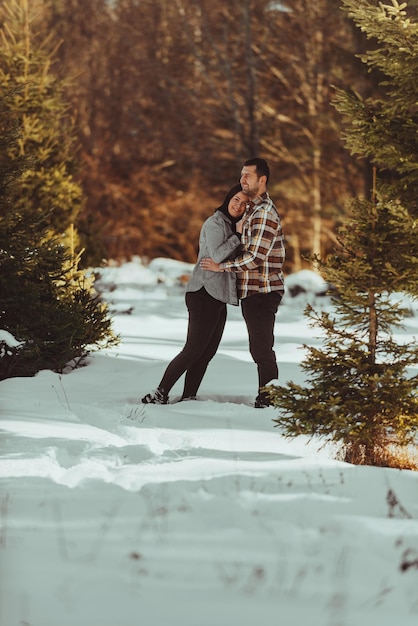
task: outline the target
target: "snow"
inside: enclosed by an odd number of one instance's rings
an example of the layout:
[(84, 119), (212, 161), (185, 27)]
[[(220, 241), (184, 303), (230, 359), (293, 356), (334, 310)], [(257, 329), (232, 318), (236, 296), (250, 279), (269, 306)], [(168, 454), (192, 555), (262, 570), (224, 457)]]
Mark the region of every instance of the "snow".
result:
[[(418, 623), (418, 472), (354, 466), (335, 460), (335, 449), (315, 439), (285, 439), (272, 420), (278, 416), (277, 408), (258, 410), (251, 405), (256, 394), (256, 371), (248, 352), (246, 330), (238, 307), (229, 307), (227, 327), (218, 353), (210, 365), (196, 401), (178, 403), (183, 381), (174, 386), (169, 406), (142, 405), (138, 399), (156, 386), (168, 362), (183, 346), (187, 325), (183, 283), (193, 266), (161, 258), (146, 266), (137, 258), (123, 265), (104, 268), (98, 282), (114, 313), (114, 328), (121, 337), (120, 346), (92, 354), (87, 366), (62, 375), (43, 370), (32, 378), (14, 378), (0, 382), (1, 453), (0, 469), (0, 626), (228, 626), (305, 626), (412, 626)], [(320, 278), (305, 272), (288, 278), (288, 285), (299, 287), (282, 301), (276, 325), (276, 347), (281, 381), (304, 382), (300, 367), (303, 343), (320, 345), (320, 340), (302, 313), (307, 301), (318, 308), (329, 307)], [(418, 325), (416, 310), (409, 302), (411, 314), (397, 335), (401, 341), (415, 341)]]
[(22, 343), (22, 342), (17, 341), (10, 332), (4, 330), (0, 330), (0, 342), (2, 342), (9, 347), (18, 347), (23, 344)]

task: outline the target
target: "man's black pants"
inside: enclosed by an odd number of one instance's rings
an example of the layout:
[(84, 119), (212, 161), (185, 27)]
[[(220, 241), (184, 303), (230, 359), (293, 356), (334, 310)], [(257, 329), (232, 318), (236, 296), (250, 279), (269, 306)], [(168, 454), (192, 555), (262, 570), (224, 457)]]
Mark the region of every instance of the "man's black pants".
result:
[(278, 377), (278, 369), (275, 352), (273, 348), (274, 344), (274, 327), (277, 310), (283, 295), (281, 292), (274, 291), (269, 293), (261, 293), (255, 294), (241, 300), (242, 313), (247, 327), (249, 340), (249, 349), (252, 357), (257, 366), (259, 389)]

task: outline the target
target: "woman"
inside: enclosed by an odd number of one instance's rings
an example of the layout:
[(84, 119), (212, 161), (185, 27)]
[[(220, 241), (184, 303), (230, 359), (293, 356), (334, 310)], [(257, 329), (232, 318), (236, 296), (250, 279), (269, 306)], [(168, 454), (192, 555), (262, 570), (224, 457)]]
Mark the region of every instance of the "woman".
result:
[(210, 361), (216, 353), (221, 340), (226, 321), (227, 309), (226, 303), (238, 305), (235, 274), (228, 272), (220, 273), (203, 270), (200, 266), (200, 260), (205, 257), (210, 257), (220, 262), (234, 255), (240, 245), (240, 235), (243, 227), (239, 224), (249, 198), (243, 191), (239, 183), (231, 189), (226, 196), (222, 205), (203, 224), (200, 235), (198, 259), (187, 287), (185, 297), (189, 315), (187, 338), (184, 348), (169, 364), (157, 389), (142, 398), (142, 403), (167, 404), (169, 391), (182, 375), (186, 371), (183, 394), (181, 400), (194, 399)]

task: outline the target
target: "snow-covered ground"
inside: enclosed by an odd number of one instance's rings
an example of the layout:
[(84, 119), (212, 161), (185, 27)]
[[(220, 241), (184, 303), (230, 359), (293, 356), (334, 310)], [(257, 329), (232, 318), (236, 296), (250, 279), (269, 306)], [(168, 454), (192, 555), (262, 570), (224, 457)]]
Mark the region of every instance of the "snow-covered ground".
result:
[[(156, 386), (168, 362), (183, 346), (187, 324), (182, 277), (190, 274), (191, 266), (159, 258), (146, 267), (138, 260), (103, 270), (99, 283), (114, 312), (114, 328), (122, 337), (118, 347), (92, 355), (87, 366), (62, 376), (45, 370), (33, 378), (15, 378), (0, 382), (0, 626), (307, 626), (415, 626), (418, 622), (418, 472), (351, 466), (334, 459), (335, 450), (316, 440), (284, 439), (273, 421), (277, 409), (256, 410), (251, 406), (256, 394), (256, 371), (248, 352), (246, 330), (238, 307), (229, 307), (227, 327), (218, 353), (210, 365), (197, 401), (177, 403), (183, 381), (174, 386), (168, 406), (144, 406), (138, 400)], [(299, 363), (303, 357), (302, 343), (321, 342), (302, 314), (305, 303), (327, 307), (321, 280), (308, 271), (287, 278), (288, 293), (279, 310), (276, 328), (276, 347), (281, 381), (303, 382)], [(418, 322), (417, 307), (410, 302), (411, 314), (399, 339), (416, 341)]]

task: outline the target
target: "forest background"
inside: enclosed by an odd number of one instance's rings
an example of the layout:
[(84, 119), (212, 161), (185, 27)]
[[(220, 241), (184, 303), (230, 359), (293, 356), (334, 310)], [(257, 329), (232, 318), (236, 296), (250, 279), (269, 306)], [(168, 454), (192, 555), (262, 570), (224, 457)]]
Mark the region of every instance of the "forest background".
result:
[[(146, 259), (162, 256), (188, 262), (195, 262), (200, 227), (204, 219), (220, 204), (227, 189), (237, 181), (243, 160), (255, 155), (267, 158), (272, 169), (269, 190), (283, 218), (287, 247), (286, 273), (297, 271), (306, 265), (305, 255), (326, 253), (336, 244), (336, 231), (344, 217), (346, 198), (371, 193), (371, 169), (367, 161), (353, 158), (343, 144), (342, 119), (332, 104), (336, 88), (355, 90), (365, 97), (377, 94), (379, 75), (370, 75), (357, 56), (371, 46), (342, 10), (339, 0), (290, 0), (284, 3), (261, 0), (91, 0), (28, 0), (31, 47), (47, 47), (51, 52), (49, 69), (62, 83), (76, 131), (78, 178), (85, 196), (75, 224), (84, 252), (83, 264), (96, 265), (103, 259), (128, 259), (134, 254)], [(408, 2), (410, 14), (417, 14), (418, 1)]]

